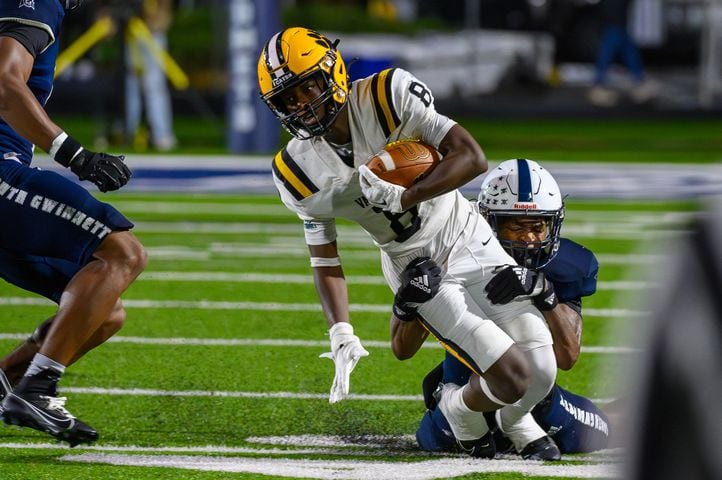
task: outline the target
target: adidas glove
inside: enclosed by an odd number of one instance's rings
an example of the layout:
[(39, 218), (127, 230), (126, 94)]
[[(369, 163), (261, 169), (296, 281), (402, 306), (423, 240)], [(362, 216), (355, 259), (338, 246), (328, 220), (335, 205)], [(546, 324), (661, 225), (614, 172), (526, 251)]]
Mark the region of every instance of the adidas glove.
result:
[(410, 262), (402, 273), (402, 280), (401, 285), (395, 296), (393, 308), (393, 312), (396, 317), (403, 321), (413, 321), (417, 316), (417, 308), (412, 304), (418, 304), (423, 303), (433, 298), (438, 292), (442, 277), (441, 273), (441, 269), (434, 261), (427, 257), (420, 257)]
[(542, 272), (538, 272), (524, 267), (507, 265), (498, 269), (496, 274), (488, 283), (485, 288), (489, 300), (494, 304), (506, 304), (520, 296), (530, 296), (534, 304), (540, 311), (550, 311), (558, 305), (558, 300), (554, 291), (553, 283), (547, 280)]
[(553, 283), (544, 277), (543, 273), (540, 273), (543, 283), (542, 292), (532, 298), (534, 304), (541, 312), (553, 310), (558, 304), (558, 299), (555, 293)]
[(125, 157), (112, 155), (105, 153), (98, 153), (87, 150), (77, 141), (62, 132), (53, 142), (49, 153), (53, 159), (62, 165), (70, 168), (72, 172), (76, 174), (80, 180), (88, 180), (95, 184), (101, 192), (117, 190), (128, 182), (132, 174), (131, 170), (124, 162)]
[(354, 335), (352, 324), (345, 322), (340, 322), (333, 325), (329, 331), (331, 346), (331, 352), (327, 352), (320, 355), (320, 358), (329, 358), (333, 360), (335, 365), (335, 374), (329, 397), (329, 403), (336, 403), (342, 400), (348, 396), (350, 383), (350, 375), (361, 357), (369, 356), (369, 352), (361, 345), (359, 337)]

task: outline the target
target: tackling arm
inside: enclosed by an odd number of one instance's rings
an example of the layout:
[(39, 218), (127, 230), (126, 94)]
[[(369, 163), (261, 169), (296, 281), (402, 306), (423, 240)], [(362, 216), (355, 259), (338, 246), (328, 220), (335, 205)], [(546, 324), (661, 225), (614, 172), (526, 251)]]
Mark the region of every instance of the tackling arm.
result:
[(390, 321), (392, 351), (398, 360), (406, 360), (414, 356), (421, 347), (427, 338), (429, 333), (418, 320), (410, 321), (403, 321), (394, 315), (392, 315)]
[(558, 368), (566, 371), (571, 369), (579, 358), (580, 350), (582, 327), (582, 317), (575, 309), (564, 303), (560, 303), (551, 310), (542, 312), (549, 326), (553, 339), (553, 348), (557, 362)]
[(543, 315), (549, 326), (553, 339), (553, 348), (559, 369), (570, 370), (579, 357), (582, 325), (581, 310), (581, 304), (569, 303), (559, 303), (554, 288), (554, 284), (542, 273), (516, 265), (509, 265), (498, 270), (486, 286), (487, 296), (493, 304), (506, 304), (521, 296), (528, 296)]
[(401, 201), (402, 206), (406, 209), (421, 202), (449, 192), (467, 183), (488, 169), (488, 163), (480, 146), (467, 130), (456, 123), (448, 132), (439, 145), (438, 151), (444, 156), (442, 162), (435, 168), (424, 179), (413, 185), (402, 194)]

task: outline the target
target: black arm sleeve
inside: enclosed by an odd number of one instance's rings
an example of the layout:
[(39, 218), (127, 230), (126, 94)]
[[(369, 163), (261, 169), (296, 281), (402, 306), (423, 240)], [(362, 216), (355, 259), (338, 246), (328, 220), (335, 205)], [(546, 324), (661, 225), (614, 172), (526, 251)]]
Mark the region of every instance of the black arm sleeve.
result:
[(28, 25), (13, 21), (0, 21), (0, 36), (8, 36), (14, 38), (23, 45), (34, 58), (35, 58), (45, 50), (52, 41), (51, 37), (48, 32), (40, 28), (34, 26)]

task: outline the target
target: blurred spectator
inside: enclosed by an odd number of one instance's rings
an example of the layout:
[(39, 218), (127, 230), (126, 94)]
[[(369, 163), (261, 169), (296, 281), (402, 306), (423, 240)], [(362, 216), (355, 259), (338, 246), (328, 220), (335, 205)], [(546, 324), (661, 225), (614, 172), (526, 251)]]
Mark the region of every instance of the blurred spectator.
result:
[[(172, 110), (167, 81), (163, 68), (158, 59), (147, 45), (134, 36), (129, 36), (126, 51), (126, 72), (125, 93), (126, 133), (130, 139), (143, 141), (141, 126), (143, 103), (147, 121), (150, 128), (151, 143), (154, 148), (160, 151), (167, 151), (176, 147), (177, 140), (174, 134), (172, 122)], [(148, 26), (158, 47), (167, 49), (167, 32), (172, 20), (172, 0), (144, 0), (141, 12), (141, 18)]]
[(653, 82), (645, 80), (645, 75), (640, 55), (634, 40), (629, 34), (627, 30), (629, 10), (632, 0), (601, 0), (599, 5), (602, 28), (602, 33), (597, 53), (594, 85), (588, 93), (589, 100), (594, 104), (600, 106), (613, 106), (619, 101), (619, 93), (609, 88), (607, 74), (610, 66), (618, 54), (628, 70), (634, 83), (631, 93), (632, 100), (637, 103), (642, 103), (648, 101), (656, 95), (656, 87)]

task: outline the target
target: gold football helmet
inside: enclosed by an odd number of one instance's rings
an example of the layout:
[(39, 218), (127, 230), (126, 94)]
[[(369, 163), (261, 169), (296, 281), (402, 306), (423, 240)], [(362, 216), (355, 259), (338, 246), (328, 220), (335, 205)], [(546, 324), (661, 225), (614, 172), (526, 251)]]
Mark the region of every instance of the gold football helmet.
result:
[[(344, 62), (336, 47), (338, 41), (332, 43), (323, 35), (307, 28), (293, 27), (281, 31), (272, 36), (264, 46), (258, 62), (258, 78), (261, 97), (285, 128), (294, 136), (300, 139), (305, 139), (325, 134), (346, 103), (348, 92), (348, 76)], [(280, 94), (310, 78), (315, 78), (321, 90), (321, 94), (299, 111), (289, 112), (285, 105), (280, 99)], [(310, 115), (314, 121), (305, 121)], [(323, 112), (319, 119), (316, 112)]]

